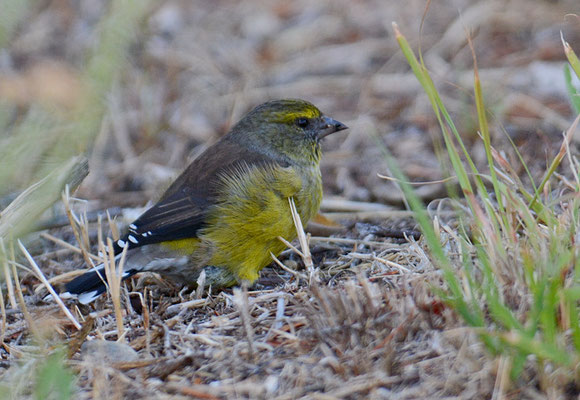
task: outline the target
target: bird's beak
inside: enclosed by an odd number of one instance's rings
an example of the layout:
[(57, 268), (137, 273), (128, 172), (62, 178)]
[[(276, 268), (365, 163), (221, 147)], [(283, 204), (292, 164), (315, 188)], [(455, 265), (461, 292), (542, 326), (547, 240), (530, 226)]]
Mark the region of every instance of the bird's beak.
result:
[(340, 122), (326, 116), (321, 117), (323, 121), (323, 125), (321, 129), (318, 134), (318, 139), (321, 139), (333, 133), (343, 130), (348, 129), (346, 125)]

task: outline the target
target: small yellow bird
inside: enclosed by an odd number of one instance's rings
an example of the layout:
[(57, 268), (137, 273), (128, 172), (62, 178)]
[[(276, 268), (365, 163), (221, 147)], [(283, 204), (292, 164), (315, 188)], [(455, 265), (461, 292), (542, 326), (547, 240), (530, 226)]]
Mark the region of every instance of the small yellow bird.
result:
[[(271, 262), (270, 252), (278, 256), (286, 247), (277, 237), (293, 240), (297, 236), (290, 209), (289, 198), (293, 198), (304, 226), (317, 213), (322, 199), (322, 183), (319, 165), (321, 156), (320, 140), (329, 134), (347, 129), (345, 125), (324, 115), (308, 101), (291, 99), (270, 101), (258, 106), (241, 119), (232, 130), (193, 161), (168, 189), (157, 203), (129, 225), (128, 233), (115, 243), (114, 249), (118, 258), (125, 247), (128, 251), (123, 273), (123, 279), (143, 271), (157, 272), (186, 283), (195, 283), (203, 267), (210, 266), (226, 270), (232, 278), (230, 285), (243, 281), (253, 282), (259, 277), (259, 271)], [(90, 302), (106, 291), (105, 272), (101, 265), (68, 283), (62, 297), (76, 296), (83, 305)]]

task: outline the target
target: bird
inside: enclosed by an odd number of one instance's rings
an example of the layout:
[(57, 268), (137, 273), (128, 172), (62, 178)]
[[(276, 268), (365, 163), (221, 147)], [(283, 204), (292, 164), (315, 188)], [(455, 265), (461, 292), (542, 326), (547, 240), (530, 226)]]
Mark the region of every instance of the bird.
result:
[[(114, 242), (113, 249), (117, 259), (126, 250), (126, 258), (122, 275), (123, 280), (143, 271), (156, 272), (185, 283), (195, 283), (203, 267), (210, 266), (222, 270), (229, 276), (226, 287), (245, 282), (251, 284), (258, 279), (260, 271), (272, 261), (271, 254), (277, 256), (287, 247), (278, 237), (292, 241), (297, 235), (291, 212), (289, 199), (293, 199), (301, 220), (304, 225), (318, 212), (322, 198), (322, 181), (320, 167), (322, 139), (330, 134), (347, 129), (346, 125), (325, 115), (310, 102), (298, 99), (282, 99), (265, 102), (248, 112), (231, 130), (194, 160), (169, 187), (157, 202), (129, 225), (126, 234)], [(106, 291), (107, 284), (103, 263), (68, 282), (60, 296), (64, 298), (75, 298), (82, 304), (90, 303)]]

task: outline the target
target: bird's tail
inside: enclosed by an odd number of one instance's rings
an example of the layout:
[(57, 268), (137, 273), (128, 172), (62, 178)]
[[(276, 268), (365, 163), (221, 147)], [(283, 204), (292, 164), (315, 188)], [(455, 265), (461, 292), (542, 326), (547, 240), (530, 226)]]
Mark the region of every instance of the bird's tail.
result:
[[(189, 257), (180, 255), (176, 257), (174, 251), (163, 246), (153, 244), (143, 248), (132, 250), (127, 254), (124, 265), (124, 269), (121, 278), (126, 279), (134, 275), (139, 272), (151, 271), (170, 276), (176, 276), (178, 280), (183, 280), (183, 276), (180, 272), (186, 272), (190, 270), (190, 266)], [(84, 274), (77, 277), (65, 285), (64, 291), (58, 295), (62, 298), (76, 298), (81, 304), (87, 304), (93, 301), (107, 290), (107, 282), (105, 270), (102, 263)], [(116, 261), (120, 260), (122, 254), (116, 254)]]
[[(87, 304), (93, 301), (107, 290), (107, 280), (104, 266), (101, 264), (94, 269), (84, 274), (77, 277), (65, 285), (65, 290), (59, 296), (63, 298), (77, 298), (80, 303)], [(123, 280), (128, 278), (139, 272), (135, 269), (131, 269), (129, 270), (124, 270), (122, 276)]]

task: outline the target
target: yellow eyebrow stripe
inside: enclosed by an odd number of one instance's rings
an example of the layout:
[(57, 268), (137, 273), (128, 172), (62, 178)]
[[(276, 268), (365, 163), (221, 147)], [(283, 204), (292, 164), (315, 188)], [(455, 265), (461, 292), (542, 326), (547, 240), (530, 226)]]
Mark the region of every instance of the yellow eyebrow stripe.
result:
[(293, 123), (296, 119), (301, 118), (313, 119), (321, 116), (320, 111), (314, 108), (312, 109), (306, 109), (298, 111), (283, 112), (279, 113), (275, 113), (271, 119), (272, 122), (285, 123)]

